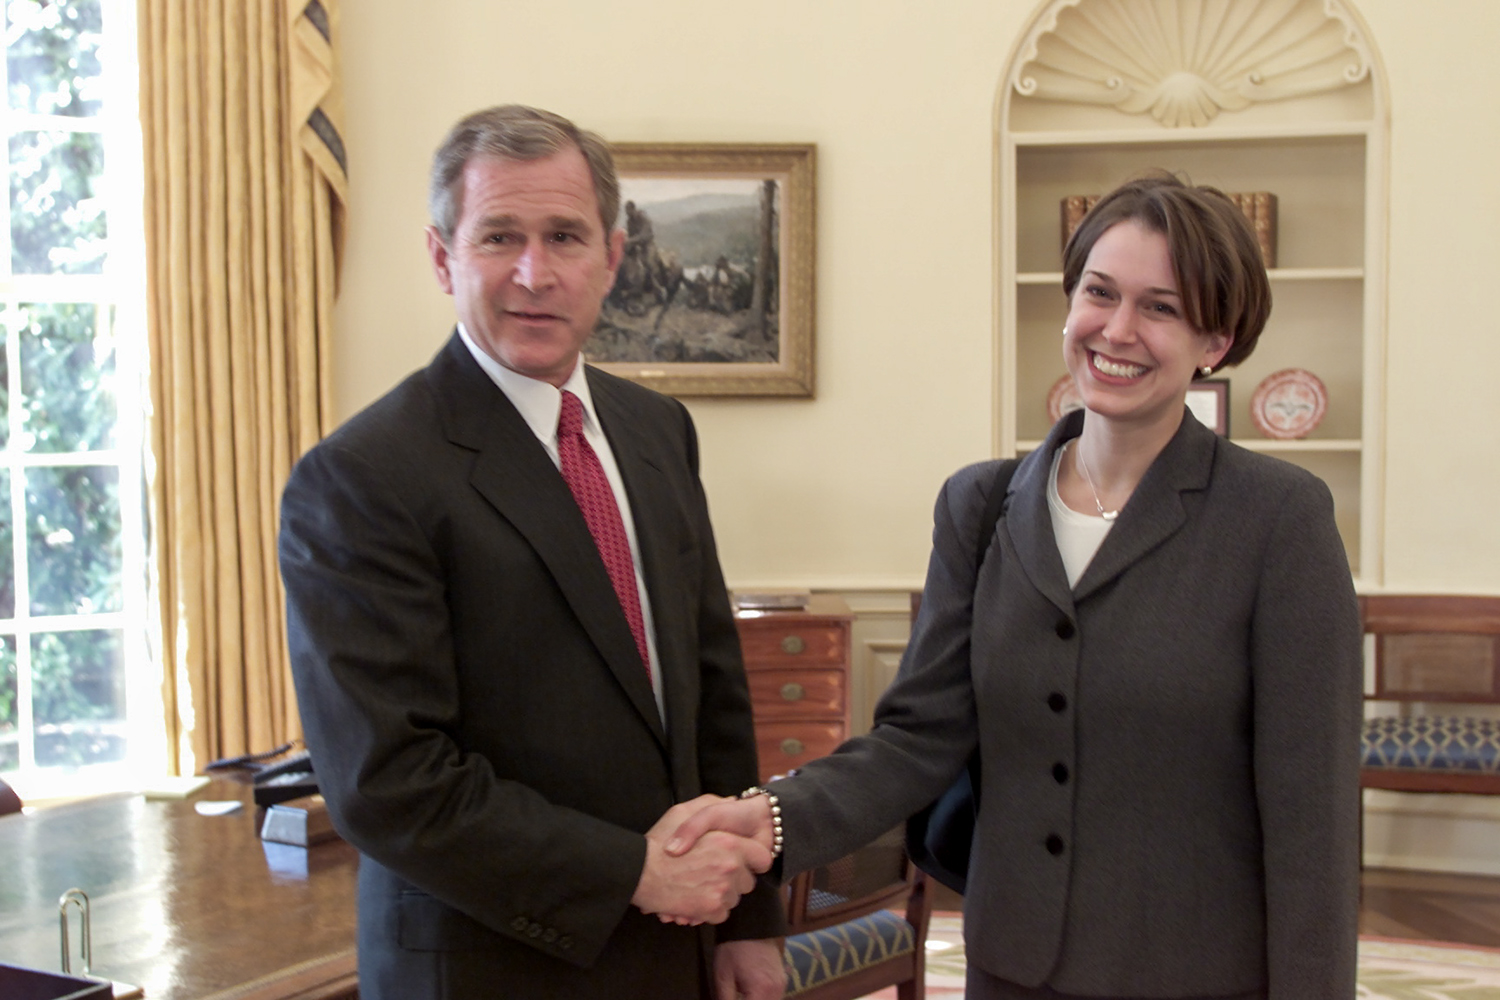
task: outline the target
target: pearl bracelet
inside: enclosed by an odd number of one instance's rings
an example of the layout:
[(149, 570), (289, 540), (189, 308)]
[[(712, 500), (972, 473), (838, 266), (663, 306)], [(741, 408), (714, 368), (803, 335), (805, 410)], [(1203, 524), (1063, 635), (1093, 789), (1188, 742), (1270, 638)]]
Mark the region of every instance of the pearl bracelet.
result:
[(758, 796), (765, 796), (768, 800), (771, 812), (772, 828), (772, 838), (771, 853), (773, 858), (779, 856), (783, 849), (783, 830), (781, 810), (778, 797), (764, 786), (753, 786), (740, 793), (739, 799), (748, 799)]

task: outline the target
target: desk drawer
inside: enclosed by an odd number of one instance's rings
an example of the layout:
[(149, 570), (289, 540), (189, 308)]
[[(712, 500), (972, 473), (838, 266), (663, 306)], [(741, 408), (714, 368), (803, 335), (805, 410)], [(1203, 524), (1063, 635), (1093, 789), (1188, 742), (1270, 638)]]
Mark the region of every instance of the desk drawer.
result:
[(843, 722), (770, 722), (757, 725), (756, 730), (760, 769), (763, 780), (830, 753), (845, 739), (846, 731)]
[(742, 622), (740, 627), (743, 656), (747, 665), (781, 666), (814, 665), (839, 666), (844, 665), (847, 655), (847, 630), (843, 625), (768, 621)]
[(846, 675), (842, 670), (764, 669), (751, 668), (747, 672), (750, 694), (757, 722), (799, 718), (821, 718), (843, 719), (846, 702)]

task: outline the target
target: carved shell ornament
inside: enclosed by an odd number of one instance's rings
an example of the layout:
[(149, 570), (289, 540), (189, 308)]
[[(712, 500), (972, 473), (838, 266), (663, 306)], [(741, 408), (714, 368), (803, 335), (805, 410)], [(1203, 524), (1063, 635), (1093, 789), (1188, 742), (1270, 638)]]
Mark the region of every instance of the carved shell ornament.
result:
[(1112, 106), (1128, 114), (1147, 114), (1168, 127), (1203, 126), (1224, 110), (1241, 110), (1256, 102), (1302, 96), (1358, 83), (1371, 72), (1371, 52), (1352, 17), (1339, 0), (1055, 0), (1036, 20), (1023, 46), (1013, 84), (1019, 94), (1043, 99)]

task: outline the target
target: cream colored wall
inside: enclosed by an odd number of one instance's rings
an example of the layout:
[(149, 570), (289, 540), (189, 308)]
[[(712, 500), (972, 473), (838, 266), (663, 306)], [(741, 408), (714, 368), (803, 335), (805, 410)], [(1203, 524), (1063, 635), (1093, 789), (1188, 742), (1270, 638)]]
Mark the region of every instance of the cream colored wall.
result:
[[(997, 81), (1034, 3), (1019, 0), (771, 0), (733, 6), (665, 0), (449, 0), (419, 7), (395, 0), (363, 0), (342, 5), (351, 195), (348, 253), (337, 316), (335, 378), (340, 415), (351, 414), (424, 362), (448, 335), (452, 308), (433, 283), (423, 249), (425, 171), (430, 153), (452, 119), (483, 105), (514, 100), (549, 107), (615, 140), (808, 141), (818, 144), (817, 398), (809, 401), (691, 400), (703, 440), (704, 475), (731, 584), (851, 588), (909, 587), (921, 581), (933, 497), (944, 476), (965, 463), (990, 456), (991, 440), (993, 107)], [(1500, 160), (1500, 64), (1492, 57), (1500, 32), (1500, 5), (1490, 0), (1356, 0), (1388, 70), (1392, 110), (1386, 584), (1393, 588), (1500, 592), (1500, 519), (1492, 515), (1500, 454), (1500, 344), (1490, 306), (1500, 277), (1495, 166)]]
[(1495, 169), (1500, 162), (1500, 117), (1494, 105), (1500, 90), (1500, 5), (1486, 0), (1445, 0), (1416, 4), (1403, 0), (1355, 0), (1382, 54), (1388, 76), (1392, 110), (1385, 548), (1387, 588), (1500, 593), (1500, 520), (1495, 513), (1500, 487), (1500, 189)]

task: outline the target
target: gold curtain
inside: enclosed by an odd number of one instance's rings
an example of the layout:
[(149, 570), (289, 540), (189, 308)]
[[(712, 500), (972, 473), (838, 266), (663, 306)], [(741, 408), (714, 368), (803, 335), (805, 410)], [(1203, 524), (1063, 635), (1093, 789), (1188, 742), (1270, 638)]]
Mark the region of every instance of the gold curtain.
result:
[(161, 610), (159, 646), (173, 769), (179, 771), (221, 756), (263, 750), (301, 734), (285, 650), (284, 606), (276, 557), (279, 495), (291, 465), (330, 425), (329, 353), (346, 192), (336, 40), (339, 0), (139, 0), (142, 125), (145, 151), (152, 471), (150, 482), (153, 582)]

